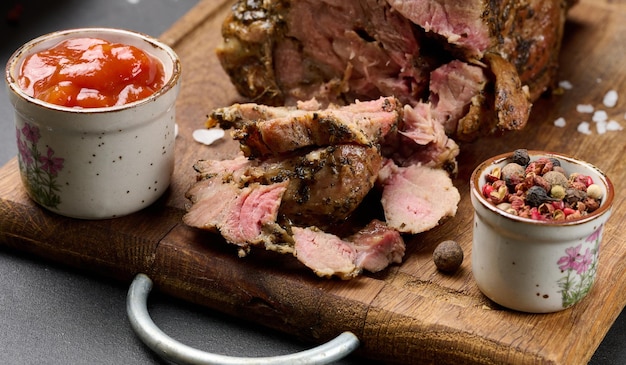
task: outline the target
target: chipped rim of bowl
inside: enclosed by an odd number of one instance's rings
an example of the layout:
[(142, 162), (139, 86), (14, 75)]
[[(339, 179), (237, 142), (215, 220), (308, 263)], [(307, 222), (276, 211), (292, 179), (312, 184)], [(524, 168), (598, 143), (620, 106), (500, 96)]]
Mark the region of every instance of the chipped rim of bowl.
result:
[(542, 221), (516, 216), (498, 208), (492, 203), (485, 199), (481, 191), (482, 184), (479, 180), (485, 171), (492, 166), (500, 164), (511, 159), (513, 152), (509, 152), (494, 156), (484, 161), (476, 167), (472, 173), (470, 180), (470, 190), (471, 196), (477, 199), (485, 208), (498, 215), (506, 219), (520, 223), (538, 226), (550, 226), (561, 227), (579, 225), (591, 221), (604, 214), (610, 212), (614, 198), (614, 187), (611, 181), (604, 172), (592, 164), (565, 154), (535, 150), (528, 150), (531, 161), (540, 157), (555, 158), (572, 164), (581, 165), (584, 169), (593, 171), (600, 176), (606, 189), (606, 195), (603, 197), (599, 208), (593, 212), (580, 218), (572, 220), (548, 221)]
[[(81, 114), (88, 113), (103, 113), (127, 109), (131, 108), (137, 105), (148, 103), (153, 101), (177, 86), (179, 80), (181, 75), (181, 63), (179, 57), (173, 49), (164, 43), (153, 37), (139, 32), (117, 28), (95, 27), (87, 27), (83, 28), (75, 28), (48, 33), (37, 37), (24, 44), (15, 51), (9, 58), (5, 70), (5, 81), (10, 89), (25, 100), (41, 107), (65, 112)], [(73, 33), (78, 37), (100, 37), (106, 40), (107, 35), (125, 36), (142, 40), (156, 49), (160, 49), (165, 52), (172, 62), (172, 68), (170, 77), (159, 90), (147, 97), (130, 103), (106, 107), (84, 108), (78, 108), (62, 106), (43, 101), (27, 94), (22, 90), (17, 81), (13, 76), (12, 71), (14, 67), (20, 67), (25, 55), (29, 54), (29, 51), (44, 42), (51, 41), (55, 39), (63, 40), (72, 38)], [(163, 63), (162, 58), (151, 53), (151, 55)]]

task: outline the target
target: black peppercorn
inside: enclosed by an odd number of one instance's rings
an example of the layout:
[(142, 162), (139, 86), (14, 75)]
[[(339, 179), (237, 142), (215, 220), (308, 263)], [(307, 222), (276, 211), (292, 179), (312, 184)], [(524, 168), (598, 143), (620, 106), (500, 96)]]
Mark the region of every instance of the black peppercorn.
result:
[(526, 201), (530, 207), (537, 207), (546, 202), (555, 201), (556, 199), (550, 197), (544, 188), (536, 185), (529, 188), (526, 194)]
[(530, 158), (527, 150), (525, 149), (518, 149), (513, 152), (512, 162), (516, 163), (522, 166), (526, 166), (530, 163)]
[(561, 164), (559, 160), (555, 158), (550, 158), (548, 159), (552, 162), (553, 166), (561, 166)]

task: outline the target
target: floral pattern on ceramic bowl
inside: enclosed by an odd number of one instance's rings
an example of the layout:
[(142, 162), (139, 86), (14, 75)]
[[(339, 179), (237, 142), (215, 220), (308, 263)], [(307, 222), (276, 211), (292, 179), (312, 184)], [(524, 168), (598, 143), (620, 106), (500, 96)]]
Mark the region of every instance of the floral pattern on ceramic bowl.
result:
[(472, 272), (478, 287), (488, 298), (505, 307), (519, 311), (533, 313), (545, 313), (563, 310), (577, 303), (589, 294), (595, 281), (599, 262), (602, 236), (611, 212), (614, 196), (614, 188), (608, 177), (597, 168), (590, 164), (565, 155), (535, 151), (528, 151), (532, 162), (540, 157), (557, 158), (567, 173), (578, 173), (590, 176), (602, 189), (602, 200), (597, 210), (577, 220), (565, 221), (542, 221), (519, 217), (498, 208), (482, 196), (482, 190), (487, 175), (496, 167), (502, 167), (510, 162), (512, 153), (496, 156), (480, 164), (474, 171), (470, 180), (470, 194), (474, 211), (472, 257)]
[[(175, 121), (175, 103), (180, 87), (180, 60), (172, 49), (151, 37), (125, 30), (105, 28), (84, 28), (57, 32), (42, 36), (24, 45), (14, 53), (7, 64), (6, 79), (10, 99), (15, 111), (15, 129), (21, 178), (28, 195), (37, 203), (49, 210), (65, 216), (86, 219), (100, 219), (113, 218), (133, 213), (154, 203), (168, 188), (174, 167)], [(32, 54), (49, 48), (66, 39), (81, 37), (98, 38), (133, 46), (151, 54), (163, 63), (164, 85), (149, 97), (119, 106), (88, 108), (76, 108), (54, 105), (27, 95), (18, 85), (19, 69), (24, 59)]]
[(18, 162), (29, 194), (36, 201), (43, 205), (52, 209), (56, 209), (61, 202), (59, 193), (62, 188), (58, 182), (58, 176), (64, 166), (65, 158), (55, 156), (54, 150), (48, 145), (43, 146), (40, 142), (41, 134), (38, 127), (25, 122), (22, 127), (16, 129), (16, 136), (18, 151)]

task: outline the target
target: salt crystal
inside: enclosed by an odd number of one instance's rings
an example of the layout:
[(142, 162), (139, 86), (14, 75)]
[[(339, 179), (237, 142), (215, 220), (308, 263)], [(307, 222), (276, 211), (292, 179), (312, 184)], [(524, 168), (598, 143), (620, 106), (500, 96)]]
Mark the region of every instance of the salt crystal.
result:
[(601, 120), (603, 121), (598, 121), (596, 124), (596, 129), (598, 134), (602, 135), (602, 134), (606, 133), (607, 129), (607, 127), (606, 129), (607, 124), (606, 120)]
[(560, 87), (566, 90), (570, 90), (574, 87), (573, 86), (569, 81), (565, 80), (559, 82), (559, 87)]
[(620, 124), (620, 123), (614, 120), (610, 120), (607, 124), (606, 127), (607, 131), (618, 131), (623, 130), (623, 128)]
[(608, 116), (606, 112), (603, 110), (599, 110), (595, 111), (592, 117), (592, 121), (596, 122), (604, 122), (608, 120)]
[(177, 123), (175, 123), (174, 127), (174, 131), (175, 137), (177, 137), (179, 132), (179, 127)]
[(210, 129), (198, 129), (193, 131), (192, 135), (194, 140), (198, 142), (206, 145), (210, 145), (217, 140), (222, 138), (225, 134), (224, 130), (219, 128), (212, 128)]
[(618, 97), (617, 91), (613, 90), (609, 90), (605, 95), (603, 99), (603, 103), (606, 107), (610, 108), (614, 107), (617, 103)]
[(554, 121), (554, 125), (558, 127), (565, 127), (566, 123), (566, 121), (563, 117), (559, 117)]
[(590, 125), (588, 122), (584, 121), (578, 125), (577, 130), (578, 132), (589, 135), (590, 133), (591, 135)]
[(593, 113), (594, 109), (594, 107), (590, 104), (579, 104), (576, 106), (576, 110), (580, 113)]

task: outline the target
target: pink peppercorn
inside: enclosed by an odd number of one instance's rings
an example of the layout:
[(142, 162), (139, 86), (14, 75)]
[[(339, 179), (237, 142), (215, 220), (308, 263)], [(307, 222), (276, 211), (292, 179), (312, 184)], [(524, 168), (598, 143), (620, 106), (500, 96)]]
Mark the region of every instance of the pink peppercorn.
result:
[(534, 208), (531, 208), (531, 219), (538, 220), (544, 220), (544, 218), (536, 207), (532, 207)]
[(566, 216), (568, 216), (576, 212), (577, 211), (571, 208), (567, 207), (562, 209), (564, 210), (563, 211)]
[(482, 193), (485, 198), (489, 198), (490, 195), (494, 190), (493, 186), (489, 184), (485, 184), (482, 189)]

